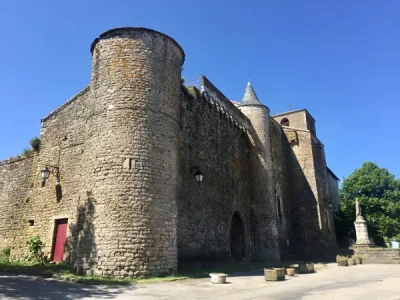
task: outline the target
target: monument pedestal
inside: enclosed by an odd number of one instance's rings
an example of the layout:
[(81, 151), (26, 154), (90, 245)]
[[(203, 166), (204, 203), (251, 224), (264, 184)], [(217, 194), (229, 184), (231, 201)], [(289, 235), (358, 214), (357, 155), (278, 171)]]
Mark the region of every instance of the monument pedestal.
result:
[(371, 246), (371, 245), (368, 234), (366, 221), (364, 219), (361, 215), (358, 215), (355, 222), (354, 222), (356, 233), (356, 246), (367, 246), (367, 247)]

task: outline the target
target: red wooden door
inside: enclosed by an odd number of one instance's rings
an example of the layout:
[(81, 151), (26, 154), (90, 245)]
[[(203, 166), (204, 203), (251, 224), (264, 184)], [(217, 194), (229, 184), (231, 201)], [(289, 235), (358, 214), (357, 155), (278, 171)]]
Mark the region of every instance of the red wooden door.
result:
[(63, 261), (64, 252), (64, 248), (66, 240), (67, 227), (68, 223), (67, 219), (56, 220), (56, 234), (54, 248), (53, 257), (53, 261), (59, 262)]

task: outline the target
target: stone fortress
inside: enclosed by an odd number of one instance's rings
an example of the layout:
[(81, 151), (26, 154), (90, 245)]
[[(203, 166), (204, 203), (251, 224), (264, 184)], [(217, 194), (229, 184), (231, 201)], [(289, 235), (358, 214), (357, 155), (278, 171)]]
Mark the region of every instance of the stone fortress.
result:
[[(327, 168), (323, 145), (317, 138), (314, 119), (307, 110), (297, 110), (270, 116), (268, 107), (260, 102), (252, 86), (248, 83), (241, 103), (231, 101), (204, 76), (199, 76), (195, 82), (182, 84), (181, 70), (185, 55), (178, 43), (167, 35), (145, 28), (116, 28), (102, 34), (91, 44), (92, 68), (90, 85), (41, 120), (40, 149), (29, 156), (0, 162), (0, 246), (11, 247), (12, 258), (23, 258), (28, 237), (38, 235), (45, 244), (45, 250), (50, 260), (70, 262), (78, 272), (121, 278), (164, 274), (176, 271), (179, 263), (199, 261), (246, 260), (278, 262), (284, 259), (320, 257), (329, 249), (337, 246), (332, 215), (332, 204), (337, 196), (337, 177)], [(40, 177), (42, 169), (50, 172), (47, 181)]]

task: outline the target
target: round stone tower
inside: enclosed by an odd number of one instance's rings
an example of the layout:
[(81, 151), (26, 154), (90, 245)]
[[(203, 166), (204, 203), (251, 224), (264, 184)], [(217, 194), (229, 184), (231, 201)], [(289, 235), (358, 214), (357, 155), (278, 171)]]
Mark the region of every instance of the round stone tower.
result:
[(78, 252), (75, 265), (85, 271), (99, 275), (122, 277), (139, 277), (169, 273), (177, 270), (177, 215), (179, 122), (181, 83), (181, 69), (184, 59), (184, 53), (181, 47), (169, 36), (153, 30), (142, 28), (118, 28), (107, 31), (94, 41), (91, 47), (92, 56), (91, 97), (87, 105), (87, 136), (84, 157), (86, 194), (81, 211), (90, 212), (91, 222), (86, 222), (79, 234), (79, 238), (84, 238), (85, 234), (90, 236)]
[(274, 171), (273, 167), (270, 134), (270, 127), (269, 108), (260, 102), (250, 82), (247, 85), (243, 99), (238, 108), (243, 112), (251, 122), (253, 130), (249, 134), (252, 143), (251, 156), (251, 181), (252, 185), (251, 204), (255, 219), (250, 222), (255, 222), (257, 230), (254, 237), (255, 251), (256, 260), (280, 260), (280, 253), (278, 243), (279, 234), (276, 222), (277, 220), (275, 198), (273, 187), (275, 186), (273, 173)]

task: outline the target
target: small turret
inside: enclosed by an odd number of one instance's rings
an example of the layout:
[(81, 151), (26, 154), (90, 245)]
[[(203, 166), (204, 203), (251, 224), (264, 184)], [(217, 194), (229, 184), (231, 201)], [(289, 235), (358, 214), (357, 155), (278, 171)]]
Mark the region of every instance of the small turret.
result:
[[(242, 101), (238, 106), (242, 113), (247, 116), (253, 126), (249, 133), (249, 136), (252, 143), (251, 152), (251, 164), (252, 176), (251, 180), (253, 187), (250, 197), (252, 202), (251, 204), (252, 208), (255, 213), (253, 222), (257, 223), (257, 231), (254, 237), (255, 251), (256, 260), (280, 260), (280, 255), (279, 248), (277, 243), (278, 239), (278, 230), (276, 224), (273, 220), (277, 220), (275, 198), (273, 189), (274, 183), (273, 168), (269, 126), (270, 122), (269, 112), (269, 108), (260, 102), (250, 82), (248, 82)], [(265, 221), (270, 219), (270, 222)]]
[(250, 80), (247, 84), (244, 96), (243, 95), (243, 99), (240, 105), (242, 106), (245, 105), (262, 105), (257, 96), (250, 82)]

